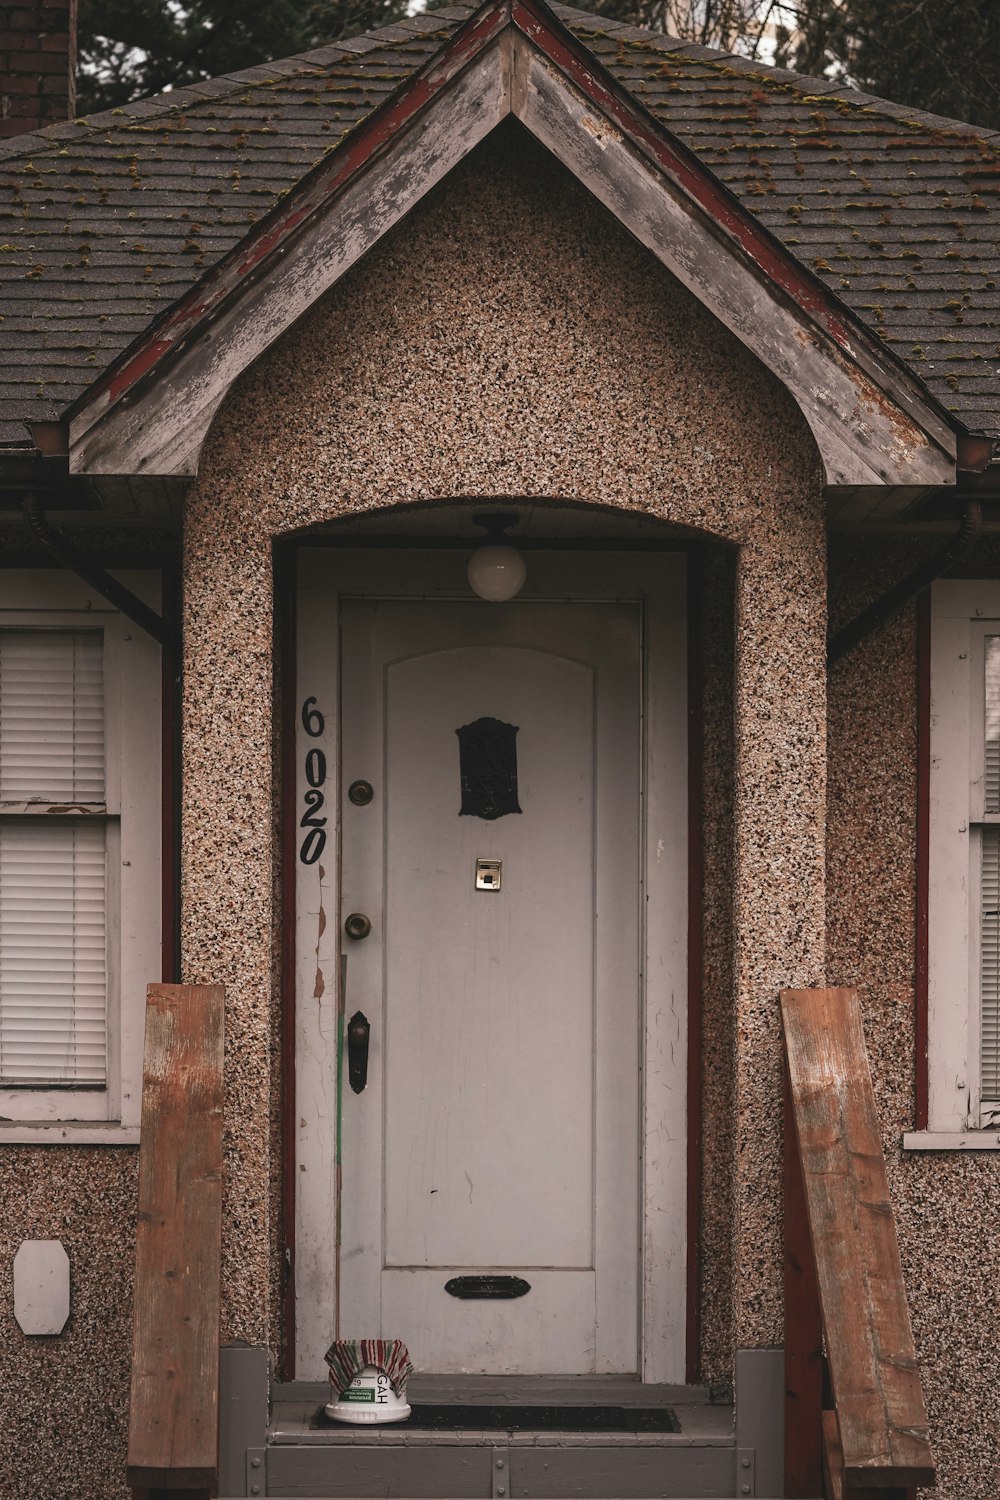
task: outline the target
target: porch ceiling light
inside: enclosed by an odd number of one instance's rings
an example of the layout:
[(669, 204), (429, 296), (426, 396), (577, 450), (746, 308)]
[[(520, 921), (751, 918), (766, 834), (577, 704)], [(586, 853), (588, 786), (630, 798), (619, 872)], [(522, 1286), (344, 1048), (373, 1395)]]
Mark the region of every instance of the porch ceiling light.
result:
[(473, 554), (468, 563), (467, 575), (470, 586), (479, 597), (490, 602), (503, 602), (514, 598), (520, 591), (526, 579), (526, 565), (523, 555), (508, 541), (506, 529), (516, 524), (519, 518), (516, 513), (490, 513), (477, 515), (473, 519), (475, 524), (487, 528), (484, 542)]

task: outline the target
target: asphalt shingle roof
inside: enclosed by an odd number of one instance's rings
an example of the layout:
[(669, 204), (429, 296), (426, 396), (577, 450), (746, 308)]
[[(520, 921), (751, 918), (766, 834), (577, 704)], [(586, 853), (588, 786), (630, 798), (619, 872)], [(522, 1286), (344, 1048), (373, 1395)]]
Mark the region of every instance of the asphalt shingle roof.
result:
[[(310, 168), (429, 57), (477, 7), (462, 3), (305, 54), (0, 143), (0, 448), (29, 445), (25, 419), (53, 420), (162, 312), (249, 231)], [(1000, 134), (922, 114), (830, 84), (556, 6), (560, 16), (618, 80), (678, 137), (923, 380), (938, 400), (972, 430), (1000, 437)]]

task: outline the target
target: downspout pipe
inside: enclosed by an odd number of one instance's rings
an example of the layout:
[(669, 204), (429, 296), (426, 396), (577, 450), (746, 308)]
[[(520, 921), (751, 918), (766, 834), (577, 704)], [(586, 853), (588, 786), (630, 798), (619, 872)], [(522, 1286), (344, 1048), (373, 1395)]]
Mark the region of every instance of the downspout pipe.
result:
[(959, 528), (947, 546), (930, 556), (833, 636), (828, 643), (828, 665), (832, 666), (876, 629), (890, 620), (937, 579), (968, 558), (979, 540), (982, 526), (981, 503), (977, 500), (968, 500), (965, 504)]
[(54, 530), (45, 515), (37, 495), (29, 493), (25, 498), (23, 506), (24, 519), (34, 538), (53, 558), (92, 588), (135, 624), (175, 656), (180, 655), (180, 634), (141, 599), (81, 552), (67, 539)]

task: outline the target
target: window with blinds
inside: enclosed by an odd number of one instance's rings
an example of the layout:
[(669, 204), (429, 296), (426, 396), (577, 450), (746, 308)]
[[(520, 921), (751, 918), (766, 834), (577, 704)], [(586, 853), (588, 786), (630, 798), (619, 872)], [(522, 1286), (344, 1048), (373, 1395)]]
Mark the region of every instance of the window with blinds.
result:
[(949, 1149), (953, 1139), (967, 1149), (1000, 1149), (1000, 578), (940, 580), (932, 586), (928, 614), (927, 786), (926, 979), (927, 988), (926, 1115), (916, 1131), (904, 1133), (904, 1146), (920, 1149)]
[(9, 1088), (103, 1087), (107, 1079), (107, 925), (103, 637), (101, 631), (0, 629), (0, 1084)]
[(980, 847), (980, 1092), (983, 1102), (1000, 1101), (1000, 825), (985, 820), (1000, 814), (1000, 635), (988, 635), (985, 640), (983, 807)]
[(989, 827), (982, 830), (981, 869), (980, 1024), (981, 1033), (980, 1084), (982, 1099), (989, 1102), (1000, 1101), (1000, 828)]

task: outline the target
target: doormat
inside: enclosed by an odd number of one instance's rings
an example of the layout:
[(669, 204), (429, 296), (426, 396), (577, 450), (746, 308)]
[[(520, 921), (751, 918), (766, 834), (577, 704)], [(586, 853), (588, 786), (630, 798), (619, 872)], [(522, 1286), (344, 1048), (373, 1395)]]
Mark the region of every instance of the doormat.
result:
[[(504, 1405), (413, 1404), (411, 1417), (399, 1428), (446, 1431), (454, 1431), (466, 1429), (510, 1432), (523, 1431), (664, 1433), (682, 1431), (674, 1410), (666, 1406), (638, 1408), (605, 1405), (596, 1406), (536, 1405)], [(331, 1429), (344, 1430), (345, 1424), (327, 1417), (324, 1407), (320, 1405), (310, 1425), (312, 1430)]]

